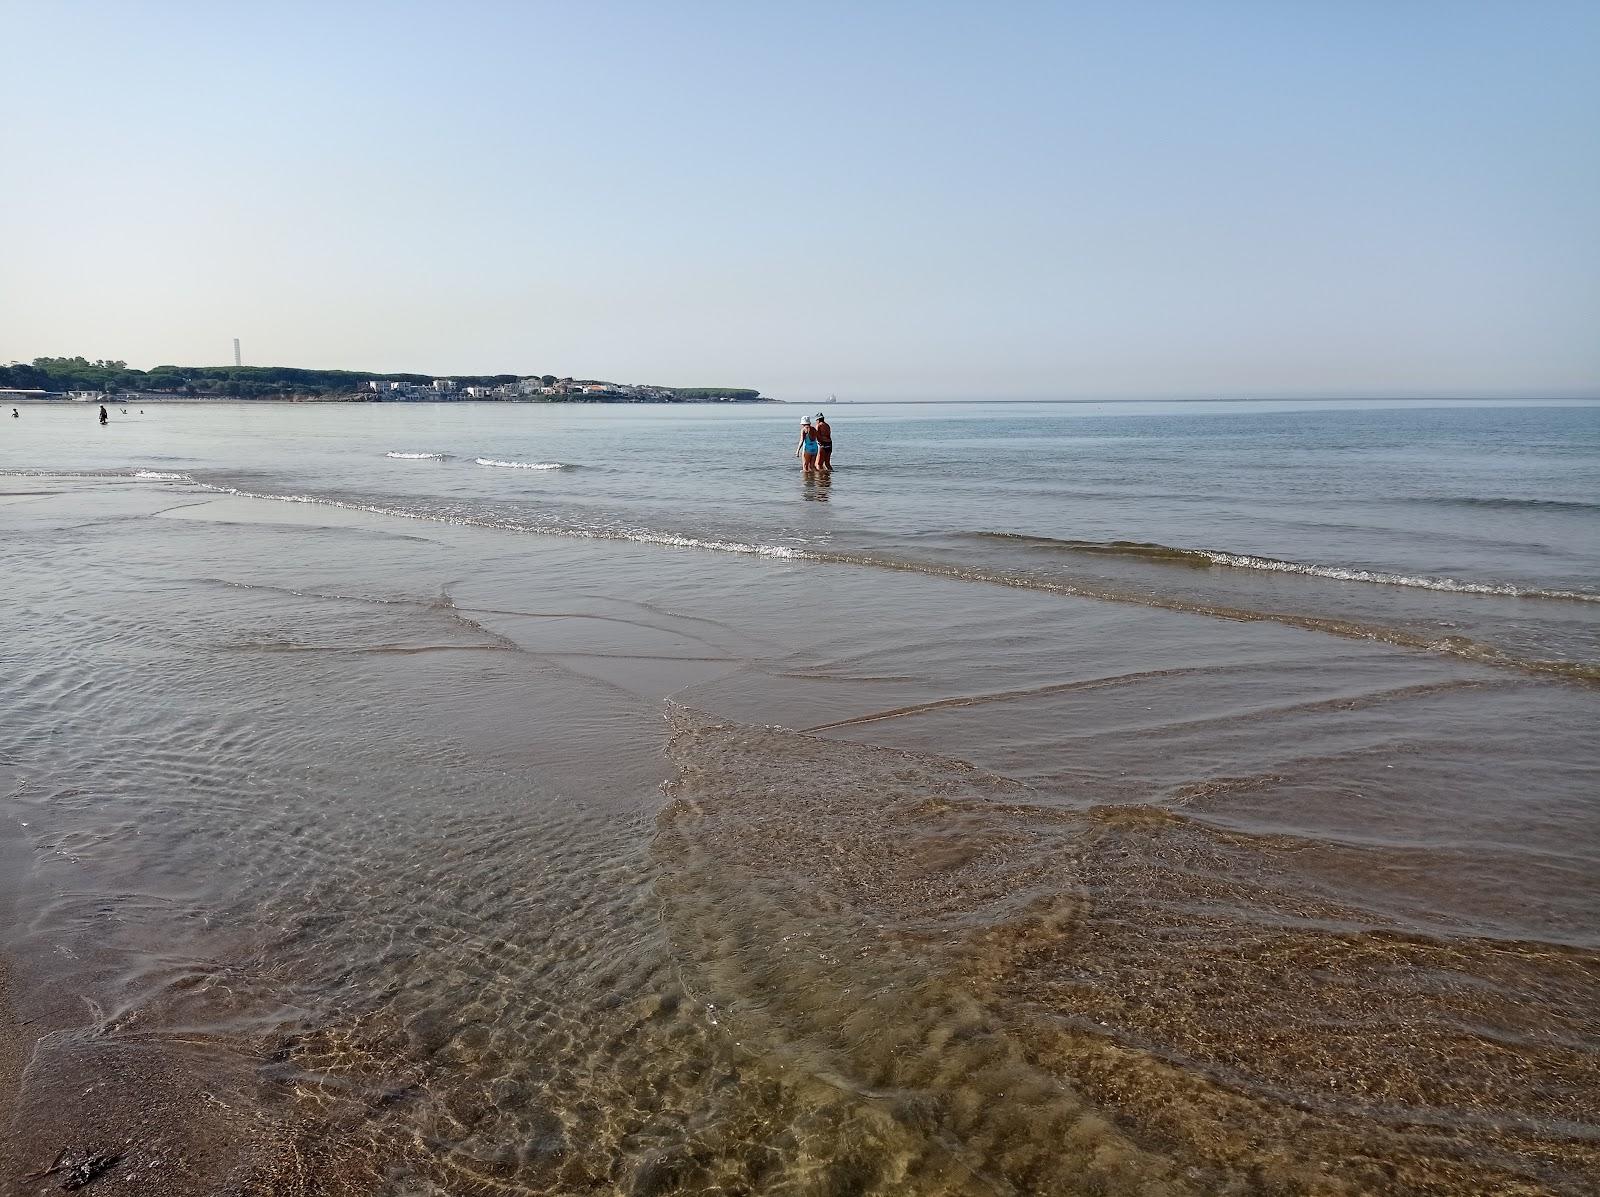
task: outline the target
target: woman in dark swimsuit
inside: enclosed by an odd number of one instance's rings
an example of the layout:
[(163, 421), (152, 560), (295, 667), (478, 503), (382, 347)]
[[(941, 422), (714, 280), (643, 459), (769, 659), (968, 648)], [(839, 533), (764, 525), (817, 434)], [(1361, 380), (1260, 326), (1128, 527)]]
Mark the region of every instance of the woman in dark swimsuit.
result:
[(824, 414), (819, 412), (814, 424), (814, 429), (818, 445), (816, 464), (818, 470), (824, 472), (831, 472), (831, 427), (826, 421)]

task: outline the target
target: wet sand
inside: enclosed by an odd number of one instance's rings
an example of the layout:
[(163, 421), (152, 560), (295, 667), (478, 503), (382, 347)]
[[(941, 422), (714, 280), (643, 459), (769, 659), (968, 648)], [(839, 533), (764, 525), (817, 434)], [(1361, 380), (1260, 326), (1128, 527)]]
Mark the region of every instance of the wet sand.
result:
[(89, 1191), (188, 1193), (1583, 1193), (1599, 1163), (1600, 898), (1595, 891), (1596, 690), (1378, 644), (944, 579), (636, 545), (564, 541), (117, 481), (32, 479), (7, 507), (6, 560), (29, 641), (7, 643), (6, 784), (26, 859), (6, 937), (20, 1052), (32, 1054), (2, 1161), (10, 1192), (50, 1191), (21, 1177), (71, 1150), (122, 1156)]
[[(11, 1125), (23, 1071), (31, 1054), (36, 1035), (31, 1026), (25, 1025), (13, 1002), (12, 966), (6, 955), (0, 953), (0, 1133)], [(0, 926), (10, 931), (17, 923), (17, 881), (27, 871), (28, 855), (21, 828), (0, 815)], [(0, 764), (0, 792), (10, 793), (14, 785), (14, 767)]]
[[(12, 987), (7, 962), (0, 958), (0, 1124), (9, 1128), (12, 1124), (23, 1071), (31, 1054), (34, 1038), (15, 1011), (11, 1002)], [(8, 1159), (10, 1149), (0, 1146), (0, 1150), (6, 1150)]]

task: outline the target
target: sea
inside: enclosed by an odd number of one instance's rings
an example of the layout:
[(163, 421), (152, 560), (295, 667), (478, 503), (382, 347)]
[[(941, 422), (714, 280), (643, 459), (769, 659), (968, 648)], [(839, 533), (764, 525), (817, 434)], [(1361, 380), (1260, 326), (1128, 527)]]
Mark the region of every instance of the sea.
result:
[(805, 406), (743, 405), (136, 403), (109, 406), (26, 402), (0, 412), (0, 888), (10, 1127), (0, 1139), (0, 1191), (32, 1192), (79, 1167), (106, 1191), (265, 1194), (1581, 1194), (1600, 1188), (1600, 410), (1595, 401), (837, 403), (833, 474), (805, 475), (793, 454)]

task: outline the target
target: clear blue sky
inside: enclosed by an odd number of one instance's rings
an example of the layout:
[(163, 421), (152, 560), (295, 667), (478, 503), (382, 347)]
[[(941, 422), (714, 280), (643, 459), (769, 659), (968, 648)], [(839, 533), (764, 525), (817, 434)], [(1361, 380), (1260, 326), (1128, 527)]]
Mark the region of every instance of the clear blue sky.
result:
[(544, 372), (679, 384), (752, 385), (782, 397), (1600, 394), (1600, 2), (976, 3), (88, 3), (0, 0), (6, 51), (0, 77), (0, 360), (75, 353), (148, 364), (225, 362), (238, 335), (248, 363), (448, 372)]

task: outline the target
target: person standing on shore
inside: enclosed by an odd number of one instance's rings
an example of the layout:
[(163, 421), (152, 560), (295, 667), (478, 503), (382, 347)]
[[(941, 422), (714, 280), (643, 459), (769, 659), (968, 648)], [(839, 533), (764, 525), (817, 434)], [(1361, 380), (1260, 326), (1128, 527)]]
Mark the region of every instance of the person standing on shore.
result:
[(816, 469), (825, 472), (831, 472), (831, 452), (832, 448), (831, 427), (826, 421), (824, 413), (819, 412), (815, 421), (814, 430), (818, 446), (818, 451), (816, 461)]
[(819, 446), (810, 416), (803, 420), (799, 441), (795, 451), (795, 456), (802, 459), (804, 473), (809, 474), (816, 472), (816, 462)]

